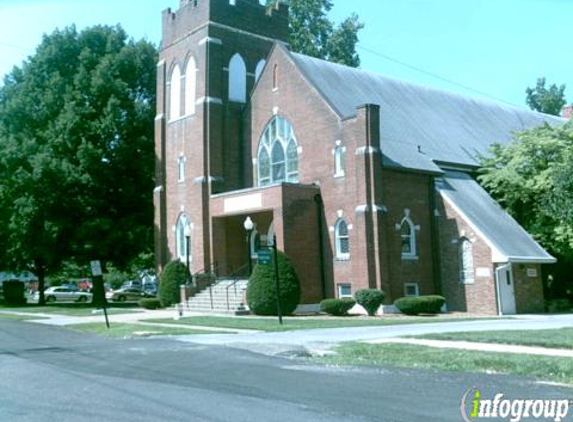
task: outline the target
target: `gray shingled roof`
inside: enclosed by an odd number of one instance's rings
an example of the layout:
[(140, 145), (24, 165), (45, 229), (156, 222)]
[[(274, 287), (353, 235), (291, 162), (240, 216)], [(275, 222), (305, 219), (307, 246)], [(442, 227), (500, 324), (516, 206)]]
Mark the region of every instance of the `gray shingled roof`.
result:
[(492, 143), (508, 143), (512, 138), (512, 132), (527, 129), (547, 122), (551, 124), (563, 124), (564, 119), (499, 104), (470, 98), (393, 79), (376, 74), (340, 65), (294, 53), (290, 53), (294, 62), (309, 81), (321, 94), (341, 119), (356, 116), (356, 108), (365, 104), (378, 104), (380, 108), (382, 149), (385, 156), (385, 165), (438, 173), (440, 169), (433, 163), (447, 163), (466, 166), (477, 166), (477, 154), (486, 154)]
[(441, 195), (451, 202), (465, 217), (471, 225), (475, 228), (494, 251), (494, 262), (525, 262), (554, 263), (555, 259), (544, 250), (515, 220), (500, 207), (477, 182), (465, 173), (448, 171), (441, 180), (437, 182), (436, 186)]

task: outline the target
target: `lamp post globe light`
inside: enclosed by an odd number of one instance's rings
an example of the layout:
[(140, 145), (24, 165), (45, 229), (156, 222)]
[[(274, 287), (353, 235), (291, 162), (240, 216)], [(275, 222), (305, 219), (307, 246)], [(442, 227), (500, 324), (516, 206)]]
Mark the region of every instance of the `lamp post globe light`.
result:
[(244, 222), (244, 227), (246, 231), (247, 235), (246, 234), (247, 255), (248, 253), (249, 277), (250, 277), (252, 273), (252, 266), (251, 245), (251, 235), (254, 228), (254, 224), (250, 216), (248, 216)]
[(190, 281), (190, 277), (191, 273), (190, 268), (190, 245), (191, 231), (191, 227), (189, 223), (188, 222), (185, 226), (184, 231), (184, 235), (186, 242), (186, 256), (187, 278), (187, 282), (189, 285)]

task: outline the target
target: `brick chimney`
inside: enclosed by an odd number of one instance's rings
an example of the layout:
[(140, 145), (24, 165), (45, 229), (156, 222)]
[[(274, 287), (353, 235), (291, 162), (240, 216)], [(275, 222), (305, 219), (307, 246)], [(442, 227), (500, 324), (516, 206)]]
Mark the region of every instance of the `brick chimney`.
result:
[(561, 113), (562, 117), (566, 118), (567, 119), (571, 119), (573, 116), (573, 105), (569, 105), (562, 108)]

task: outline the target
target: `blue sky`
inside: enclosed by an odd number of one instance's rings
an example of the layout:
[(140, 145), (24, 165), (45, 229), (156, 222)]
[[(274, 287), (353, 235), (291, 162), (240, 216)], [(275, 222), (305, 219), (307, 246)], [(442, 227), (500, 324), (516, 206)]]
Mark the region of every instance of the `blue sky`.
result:
[[(475, 91), (487, 94), (486, 98), (493, 98), (525, 108), (525, 87), (534, 85), (538, 76), (546, 76), (549, 82), (568, 85), (566, 92), (569, 102), (573, 101), (573, 56), (570, 52), (571, 44), (571, 23), (573, 19), (573, 0), (357, 0), (353, 1), (335, 0), (331, 18), (338, 21), (354, 11), (366, 25), (360, 36), (359, 51), (364, 69), (409, 81), (477, 97), (481, 96)], [(146, 0), (139, 2), (132, 0), (0, 0), (0, 75), (4, 75), (30, 55), (41, 41), (42, 34), (73, 24), (80, 28), (95, 24), (121, 24), (131, 36), (159, 43), (161, 27), (160, 14), (166, 7), (177, 8), (180, 0)]]

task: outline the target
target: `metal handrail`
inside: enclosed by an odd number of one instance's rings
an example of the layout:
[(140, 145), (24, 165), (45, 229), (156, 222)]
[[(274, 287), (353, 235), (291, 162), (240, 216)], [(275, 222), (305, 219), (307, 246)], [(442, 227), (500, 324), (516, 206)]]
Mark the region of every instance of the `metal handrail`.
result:
[(243, 270), (249, 268), (249, 264), (246, 264), (241, 267), (232, 274), (227, 277), (226, 278), (226, 279), (230, 279), (234, 281), (226, 287), (226, 296), (227, 310), (230, 310), (229, 294), (229, 290), (232, 286), (234, 289), (234, 296), (236, 299), (237, 295), (237, 291), (236, 286), (239, 281), (239, 280), (244, 279), (239, 276), (239, 275)]
[(208, 285), (210, 297), (210, 301), (211, 309), (214, 309), (213, 298), (212, 287), (214, 283), (212, 281), (212, 276), (214, 276), (216, 281), (218, 266), (218, 262), (216, 261), (212, 263), (207, 267), (195, 273), (192, 277), (196, 280), (201, 275), (208, 275), (210, 279)]

